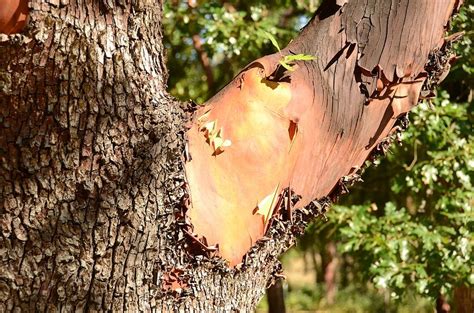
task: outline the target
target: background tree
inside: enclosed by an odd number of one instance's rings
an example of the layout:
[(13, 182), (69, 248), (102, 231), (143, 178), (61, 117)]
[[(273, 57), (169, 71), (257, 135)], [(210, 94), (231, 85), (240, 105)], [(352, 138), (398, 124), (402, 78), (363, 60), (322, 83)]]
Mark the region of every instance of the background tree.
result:
[[(199, 311), (251, 310), (260, 298), (268, 281), (279, 271), (278, 255), (294, 242), (294, 237), (316, 211), (297, 211), (292, 222), (280, 217), (275, 219), (266, 239), (261, 241), (247, 254), (238, 268), (229, 268), (224, 260), (212, 256), (212, 250), (189, 237), (183, 213), (183, 201), (186, 195), (182, 155), (185, 150), (185, 123), (189, 118), (190, 106), (173, 100), (166, 92), (166, 75), (161, 38), (161, 2), (149, 1), (102, 1), (29, 1), (29, 22), (20, 35), (0, 35), (0, 86), (1, 116), (0, 158), (1, 230), (0, 305), (2, 311), (25, 310), (86, 310), (165, 311), (192, 308)], [(325, 28), (338, 16), (347, 17), (358, 7), (354, 1), (346, 3), (328, 1), (296, 44), (302, 46), (321, 35), (336, 34), (338, 30)], [(439, 19), (412, 11), (414, 19), (437, 24), (437, 31), (441, 31), (448, 11), (421, 1), (428, 10), (439, 8)], [(329, 42), (334, 50), (319, 51), (315, 69), (328, 64), (345, 46), (338, 42)], [(426, 46), (426, 54), (414, 62), (422, 72), (429, 51), (438, 43), (442, 33), (437, 33), (437, 39)], [(371, 13), (386, 25), (392, 25), (383, 13), (391, 5), (387, 2)], [(349, 37), (369, 52), (375, 43), (357, 41), (357, 34), (348, 26)], [(352, 95), (360, 99), (372, 96), (363, 89)], [(363, 73), (363, 85), (374, 79)], [(193, 43), (198, 54), (200, 40), (196, 37)], [(320, 46), (310, 47), (308, 52), (317, 52)], [(322, 76), (336, 77), (331, 70)], [(206, 66), (204, 54), (200, 54), (201, 63)], [(26, 1), (11, 1), (22, 5)]]

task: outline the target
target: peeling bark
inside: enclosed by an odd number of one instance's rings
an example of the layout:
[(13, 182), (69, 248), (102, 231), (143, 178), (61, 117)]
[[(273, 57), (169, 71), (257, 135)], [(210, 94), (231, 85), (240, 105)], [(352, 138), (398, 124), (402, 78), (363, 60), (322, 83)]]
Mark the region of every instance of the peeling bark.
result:
[[(302, 198), (291, 210), (304, 207), (314, 200), (345, 191), (345, 184), (357, 178), (359, 170), (375, 151), (384, 150), (389, 136), (401, 130), (399, 124), (409, 110), (415, 106), (428, 76), (432, 79), (433, 73), (428, 73), (425, 67), (433, 54), (445, 45), (444, 35), (450, 16), (460, 6), (460, 1), (398, 0), (376, 1), (355, 0), (351, 1), (326, 1), (296, 39), (280, 52), (257, 60), (249, 65), (196, 113), (192, 128), (188, 131), (191, 159), (185, 166), (191, 192), (190, 216), (196, 234), (212, 245), (219, 245), (220, 254), (233, 265), (240, 263), (242, 255), (265, 233), (269, 222), (268, 216), (262, 216), (260, 204), (270, 196), (275, 199), (266, 210), (270, 216), (277, 206), (283, 191), (289, 188)], [(293, 72), (287, 71), (278, 63), (284, 55), (310, 54), (317, 59), (310, 61), (297, 61)], [(216, 154), (213, 135), (232, 144)], [(212, 123), (214, 133), (205, 128)]]
[[(208, 257), (214, 253), (193, 239), (187, 213), (191, 217), (197, 234), (207, 236), (209, 245), (219, 243), (221, 256), (227, 243), (220, 241), (222, 230), (241, 222), (239, 214), (226, 216), (218, 227), (211, 223), (217, 240), (208, 235), (198, 220), (201, 209), (207, 217), (218, 209), (225, 213), (226, 206), (217, 206), (209, 193), (209, 206), (197, 208), (196, 180), (189, 180), (192, 198), (188, 198), (185, 174), (186, 123), (195, 107), (174, 101), (166, 92), (167, 73), (164, 64), (161, 30), (161, 1), (131, 1), (31, 0), (29, 4), (29, 22), (21, 34), (0, 35), (0, 312), (27, 311), (191, 311), (206, 312), (251, 311), (263, 295), (265, 288), (281, 270), (277, 257), (294, 243), (295, 235), (302, 232), (310, 219), (324, 211), (327, 200), (312, 203), (304, 209), (292, 211), (292, 207), (302, 207), (314, 198), (326, 196), (354, 164), (360, 164), (389, 132), (397, 116), (416, 102), (421, 82), (407, 83), (420, 75), (413, 69), (409, 77), (385, 83), (386, 96), (375, 98), (361, 94), (354, 72), (360, 56), (348, 53), (355, 42), (350, 35), (349, 9), (352, 1), (334, 11), (324, 5), (302, 35), (283, 51), (312, 53), (319, 58), (311, 63), (300, 63), (289, 84), (265, 79), (265, 87), (278, 85), (271, 95), (279, 109), (288, 107), (292, 123), (281, 123), (283, 143), (292, 144), (293, 158), (288, 164), (280, 160), (267, 170), (281, 173), (286, 179), (268, 182), (269, 190), (247, 186), (252, 197), (240, 193), (232, 199), (232, 208), (244, 210), (255, 233), (239, 247), (235, 259), (243, 264), (230, 269), (224, 259)], [(279, 57), (267, 56), (244, 71), (210, 103), (228, 98), (227, 91), (255, 78), (254, 86), (274, 71)], [(269, 208), (281, 207), (289, 210), (274, 209), (266, 221), (252, 213), (259, 200), (275, 189), (285, 194), (285, 201), (270, 202)], [(435, 43), (427, 52), (437, 47), (442, 37), (443, 26), (450, 13), (447, 9), (442, 17), (429, 16), (435, 26), (429, 41), (421, 36), (418, 42)], [(404, 60), (411, 58), (417, 66), (426, 63), (427, 54), (410, 50)], [(219, 160), (239, 144), (235, 141), (213, 158)], [(380, 63), (387, 72), (392, 64), (366, 60), (364, 69)], [(395, 89), (408, 93), (407, 100), (394, 99)], [(254, 185), (260, 175), (256, 173), (241, 182)], [(363, 52), (367, 53), (378, 44), (369, 38)], [(416, 11), (413, 18), (426, 19), (426, 14)], [(191, 158), (197, 159), (190, 134)], [(248, 96), (258, 98), (258, 87)], [(202, 136), (195, 123), (191, 130)], [(345, 22), (348, 32), (338, 32)], [(219, 119), (218, 127), (229, 127)], [(308, 159), (312, 159), (310, 168), (304, 166)], [(393, 109), (382, 119), (390, 104)], [(230, 178), (238, 174), (233, 166)], [(188, 213), (184, 204), (193, 205)], [(303, 197), (297, 204), (296, 193)], [(321, 178), (313, 183), (314, 174)]]

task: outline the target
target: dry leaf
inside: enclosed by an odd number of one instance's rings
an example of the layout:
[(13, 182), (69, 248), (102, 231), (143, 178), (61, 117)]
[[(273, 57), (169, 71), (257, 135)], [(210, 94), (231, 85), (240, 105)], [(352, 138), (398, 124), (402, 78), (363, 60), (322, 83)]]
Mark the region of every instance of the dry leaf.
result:
[(224, 139), (223, 137), (223, 133), (222, 128), (211, 140), (211, 145), (215, 151), (221, 148), (229, 147), (231, 145), (231, 141), (228, 139)]
[(264, 216), (264, 223), (267, 223), (268, 220), (271, 216), (272, 215), (278, 192), (279, 184), (278, 184), (272, 193), (267, 196), (261, 201), (259, 202), (257, 206), (257, 211), (254, 213)]
[(198, 123), (202, 123), (202, 122), (206, 121), (209, 116), (211, 110), (210, 109), (208, 110), (197, 119)]

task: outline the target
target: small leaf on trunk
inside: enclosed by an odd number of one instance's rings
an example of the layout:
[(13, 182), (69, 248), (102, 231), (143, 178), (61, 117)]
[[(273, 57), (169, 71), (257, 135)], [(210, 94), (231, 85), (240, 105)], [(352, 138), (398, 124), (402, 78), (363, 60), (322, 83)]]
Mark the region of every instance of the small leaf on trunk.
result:
[(263, 200), (258, 203), (257, 208), (255, 214), (259, 214), (263, 216), (264, 218), (264, 223), (267, 223), (273, 212), (274, 206), (275, 205), (278, 192), (279, 184), (278, 184), (272, 193), (266, 196)]

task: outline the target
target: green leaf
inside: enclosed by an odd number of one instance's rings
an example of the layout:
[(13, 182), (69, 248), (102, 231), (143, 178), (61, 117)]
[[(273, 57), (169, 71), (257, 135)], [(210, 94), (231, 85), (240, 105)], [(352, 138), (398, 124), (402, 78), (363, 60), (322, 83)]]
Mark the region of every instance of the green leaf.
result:
[(278, 51), (282, 51), (281, 50), (277, 41), (275, 37), (270, 33), (266, 31), (263, 31), (264, 35), (271, 41), (272, 45), (276, 47)]
[(289, 71), (294, 71), (293, 65), (292, 67), (291, 65), (286, 63), (284, 60), (280, 60), (279, 62), (283, 67)]
[(285, 62), (300, 61), (310, 61), (316, 59), (315, 57), (311, 55), (301, 54), (297, 54), (293, 55), (288, 55), (284, 57)]

